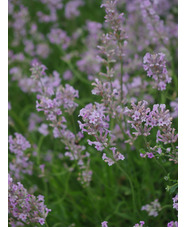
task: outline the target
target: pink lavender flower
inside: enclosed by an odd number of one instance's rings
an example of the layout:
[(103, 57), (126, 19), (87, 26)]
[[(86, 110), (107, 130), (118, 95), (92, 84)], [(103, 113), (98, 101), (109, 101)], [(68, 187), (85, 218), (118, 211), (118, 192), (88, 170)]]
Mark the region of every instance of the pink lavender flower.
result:
[(148, 103), (145, 101), (139, 101), (137, 105), (133, 103), (131, 103), (132, 109), (126, 108), (124, 113), (131, 119), (127, 121), (135, 131), (132, 133), (136, 136), (134, 138), (130, 138), (127, 142), (133, 143), (132, 142), (132, 140), (134, 140), (140, 135), (148, 136), (150, 133), (151, 129), (155, 127), (159, 127), (161, 129), (157, 131), (156, 141), (157, 143), (160, 141), (165, 143), (175, 143), (177, 140), (177, 135), (175, 135), (175, 129), (170, 127), (172, 123), (172, 119), (170, 116), (169, 110), (167, 110), (165, 104), (157, 104), (153, 105), (153, 107), (152, 112), (147, 106)]
[(88, 31), (89, 31), (90, 35), (93, 35), (95, 39), (96, 37), (97, 39), (97, 37), (100, 32), (101, 27), (102, 29), (102, 24), (97, 22), (91, 21), (87, 21), (86, 23)]
[(145, 154), (141, 153), (140, 154), (141, 157), (144, 158), (147, 156), (149, 159), (150, 157), (150, 159), (155, 157), (153, 153), (151, 152), (146, 152)]
[(64, 72), (63, 76), (64, 80), (68, 80), (72, 79), (73, 75), (71, 71), (69, 70), (68, 70)]
[(40, 79), (44, 74), (45, 76), (45, 73), (46, 69), (47, 69), (45, 65), (40, 64), (36, 61), (37, 62), (33, 62), (32, 67), (30, 70), (32, 74), (31, 77), (32, 78), (35, 80), (36, 80)]
[[(121, 116), (122, 114), (123, 116), (123, 110), (124, 112), (120, 98), (121, 94), (121, 88), (119, 80), (117, 79), (111, 82), (106, 81), (102, 81), (96, 78), (94, 82), (92, 84), (94, 87), (92, 91), (92, 94), (96, 95), (100, 95), (102, 99), (101, 101), (102, 101), (105, 107), (107, 112), (109, 113), (112, 118), (116, 118)], [(125, 102), (126, 100), (124, 96), (122, 102)], [(123, 88), (122, 88), (123, 90), (125, 89)]]
[(13, 21), (8, 25), (14, 29), (14, 39), (12, 45), (15, 46), (19, 45), (19, 44), (22, 39), (22, 38), (26, 36), (26, 28), (27, 22), (28, 22), (30, 18), (29, 16), (29, 12), (27, 8), (22, 5), (19, 5), (18, 7), (18, 11), (14, 11), (13, 15), (12, 13), (13, 19)]
[(48, 125), (43, 123), (42, 125), (41, 123), (41, 125), (38, 129), (39, 132), (45, 136), (48, 135), (49, 131), (48, 130)]
[(88, 35), (84, 43), (87, 48), (87, 50), (81, 54), (81, 59), (77, 61), (77, 65), (80, 71), (84, 72), (88, 74), (88, 78), (89, 80), (93, 80), (94, 79), (94, 75), (98, 73), (100, 71), (101, 67), (101, 65), (97, 58), (98, 52), (97, 47), (101, 33), (101, 29), (102, 25), (99, 23), (92, 21), (87, 21), (86, 24), (87, 29), (89, 34)]
[(80, 181), (82, 185), (85, 185), (86, 186), (90, 184), (92, 177), (93, 172), (90, 170), (89, 165), (88, 163), (87, 167), (85, 166), (83, 167), (81, 172), (79, 172), (78, 177), (78, 181)]
[(85, 72), (88, 74), (89, 78), (90, 79), (95, 77), (92, 76), (99, 72), (101, 67), (99, 62), (98, 61), (96, 57), (97, 55), (97, 50), (96, 50), (91, 47), (87, 51), (82, 54), (81, 53), (81, 58), (78, 62), (77, 60), (77, 65), (80, 71)]
[(143, 101), (138, 102), (137, 106), (135, 103), (131, 103), (131, 107), (133, 107), (130, 109), (126, 107), (124, 113), (128, 116), (130, 117), (130, 121), (129, 119), (128, 122), (135, 131), (133, 133), (135, 136), (134, 140), (135, 139), (140, 135), (142, 135), (146, 136), (150, 135), (150, 131), (152, 128), (152, 126), (148, 124), (144, 124), (148, 118), (148, 116), (150, 112), (150, 108), (147, 107), (148, 103), (147, 102), (143, 100)]
[(37, 124), (42, 122), (43, 120), (43, 118), (39, 116), (35, 113), (31, 113), (29, 117), (29, 124), (28, 129), (30, 132), (36, 130), (37, 128)]
[(155, 104), (154, 106), (153, 104), (153, 109), (149, 114), (146, 120), (146, 125), (149, 125), (153, 127), (156, 126), (162, 127), (165, 126), (170, 126), (172, 123), (172, 118), (170, 116), (169, 110), (167, 110), (165, 104)]
[(20, 155), (22, 156), (17, 155), (10, 163), (9, 161), (9, 170), (10, 174), (15, 178), (13, 179), (17, 179), (18, 180), (23, 178), (23, 174), (25, 174), (32, 175), (33, 169), (33, 162), (29, 160), (29, 157), (25, 155)]
[(139, 225), (138, 223), (133, 226), (134, 227), (144, 227), (142, 226), (146, 223), (144, 221), (140, 221)]
[(174, 101), (170, 102), (170, 107), (171, 105), (172, 111), (171, 115), (173, 118), (177, 118), (178, 116), (178, 99), (177, 99)]
[(30, 143), (20, 134), (18, 133), (13, 134), (15, 135), (15, 138), (14, 138), (11, 136), (9, 136), (9, 150), (13, 153), (20, 155), (22, 155), (24, 151), (31, 147)]
[(38, 198), (37, 198), (33, 195), (29, 194), (28, 192), (20, 182), (14, 183), (13, 180), (9, 174), (8, 179), (8, 211), (11, 216), (9, 219), (9, 223), (13, 225), (14, 224), (19, 220), (23, 222), (28, 225), (28, 224), (35, 223), (39, 223), (43, 225), (48, 214), (51, 210), (47, 208), (44, 204), (44, 197), (38, 196)]
[(156, 140), (157, 144), (159, 142), (163, 142), (165, 144), (172, 143), (176, 143), (178, 136), (179, 135), (175, 133), (175, 128), (170, 128), (172, 127), (169, 126), (161, 128), (161, 132), (160, 130), (157, 131)]
[(147, 211), (149, 216), (154, 216), (154, 217), (158, 216), (158, 212), (160, 211), (161, 207), (159, 201), (158, 203), (158, 199), (154, 200), (156, 201), (151, 202), (151, 203), (144, 206), (142, 206), (141, 210), (145, 210)]
[(112, 158), (108, 158), (106, 154), (107, 153), (103, 153), (102, 159), (107, 163), (108, 163), (109, 166), (113, 165), (114, 163), (120, 160), (124, 160), (125, 158), (120, 152), (116, 152), (116, 148), (114, 147), (110, 148), (110, 151), (111, 149), (113, 153), (113, 157)]
[(108, 131), (109, 126), (108, 121), (109, 121), (109, 117), (105, 112), (105, 108), (103, 104), (101, 104), (95, 103), (95, 105), (89, 104), (84, 107), (86, 108), (81, 109), (80, 112), (79, 117), (80, 115), (85, 123), (78, 121), (79, 125), (80, 128), (82, 132), (86, 132), (90, 135), (93, 135), (96, 139), (96, 143), (94, 142), (89, 143), (90, 145), (94, 144), (97, 149), (101, 151), (104, 146), (107, 146), (107, 142), (108, 140), (107, 136), (109, 133), (109, 129)]
[(102, 45), (98, 46), (99, 49), (101, 54), (105, 55), (107, 59), (105, 60), (100, 58), (100, 60), (106, 63), (106, 61), (110, 62), (115, 62), (117, 58), (122, 62), (122, 58), (125, 54), (125, 48), (127, 44), (127, 40), (126, 42), (127, 37), (125, 33), (124, 22), (124, 13), (119, 14), (117, 10), (117, 0), (113, 1), (109, 1), (107, 0), (100, 6), (105, 8), (106, 15), (105, 17), (105, 21), (109, 26), (112, 30), (108, 33), (103, 35), (102, 38)]
[(22, 178), (22, 174), (25, 174), (32, 175), (33, 164), (29, 159), (29, 155), (26, 154), (25, 151), (32, 146), (30, 144), (21, 134), (17, 133), (15, 133), (15, 138), (14, 138), (11, 136), (9, 136), (9, 148), (10, 152), (15, 154), (14, 158), (12, 160), (9, 164), (9, 169), (10, 173), (14, 178), (15, 179), (20, 179)]
[(49, 10), (49, 14), (44, 14), (43, 12), (39, 11), (37, 13), (38, 18), (39, 16), (39, 21), (42, 22), (54, 22), (56, 21), (58, 17), (57, 16), (57, 11), (58, 9), (62, 9), (63, 5), (61, 1), (62, 0), (41, 0), (42, 3), (46, 6), (47, 6), (48, 10)]
[(109, 166), (111, 166), (115, 163), (112, 159), (107, 157), (105, 152), (104, 154), (103, 152), (102, 159), (107, 163), (108, 163)]
[(176, 222), (172, 221), (168, 223), (167, 226), (168, 227), (178, 227), (178, 223), (179, 222), (175, 221)]
[(44, 43), (39, 43), (36, 47), (36, 55), (37, 55), (45, 59), (46, 58), (47, 58), (50, 52), (50, 50), (48, 44)]
[(39, 218), (38, 222), (42, 225), (45, 223), (45, 219), (43, 218)]
[(143, 59), (143, 62), (144, 70), (147, 71), (147, 75), (148, 77), (152, 77), (154, 80), (153, 86), (157, 88), (159, 90), (165, 90), (166, 88), (166, 84), (170, 83), (172, 79), (169, 77), (168, 72), (166, 67), (166, 63), (165, 56), (163, 53), (154, 54), (146, 53), (146, 54)]
[[(80, 128), (82, 132), (87, 132), (89, 135), (93, 135), (96, 140), (94, 141), (87, 140), (88, 144), (92, 146), (93, 145), (94, 145), (96, 150), (101, 151), (102, 151), (113, 145), (113, 140), (114, 138), (110, 131), (108, 130), (109, 126), (109, 117), (106, 113), (106, 109), (104, 105), (103, 104), (95, 103), (95, 105), (89, 104), (84, 107), (86, 108), (81, 109), (80, 112), (79, 116), (81, 116), (84, 122), (78, 121), (79, 125)], [(109, 152), (109, 156), (108, 158), (106, 153), (103, 154), (102, 159), (106, 162), (107, 162), (109, 166), (113, 165), (116, 161), (123, 160), (125, 158), (121, 153), (117, 152), (115, 147), (110, 147), (109, 149), (113, 152), (110, 154)]]
[(173, 208), (177, 210), (178, 212), (178, 193), (173, 199), (172, 197), (173, 203)]
[(28, 54), (32, 56), (34, 56), (35, 52), (34, 51), (35, 47), (33, 41), (31, 40), (25, 40), (23, 41), (25, 46), (24, 51)]
[(52, 28), (49, 34), (48, 33), (48, 37), (51, 43), (61, 45), (63, 49), (67, 49), (70, 43), (70, 39), (67, 35), (66, 32), (58, 28)]
[(107, 223), (108, 225), (108, 222), (106, 221), (104, 221), (101, 223), (102, 227), (108, 227)]
[(38, 11), (37, 13), (38, 19), (39, 17), (39, 22), (43, 22), (41, 23), (45, 22), (46, 23), (51, 22), (55, 22), (57, 19), (57, 14), (56, 9), (52, 8), (50, 8), (49, 11), (49, 15), (47, 14), (42, 13), (44, 12)]
[(140, 5), (141, 11), (141, 15), (143, 19), (143, 23), (145, 24), (147, 28), (148, 38), (154, 43), (161, 43), (166, 44), (169, 42), (167, 30), (165, 26), (164, 21), (160, 19), (159, 14), (158, 16), (156, 12), (154, 9), (152, 4), (150, 0), (147, 0), (143, 1), (138, 1)]
[(53, 7), (57, 9), (61, 9), (63, 6), (62, 1), (60, 0), (41, 0), (42, 3), (46, 5), (50, 8)]
[(78, 9), (78, 7), (82, 6), (84, 4), (82, 0), (72, 0), (68, 2), (65, 7), (65, 14), (66, 18), (71, 19), (75, 18), (75, 17), (79, 16), (80, 12)]
[(152, 152), (140, 153), (140, 155), (143, 159), (144, 158), (147, 156), (149, 158), (154, 158), (156, 154), (157, 156), (157, 154), (160, 155), (162, 154), (162, 149), (160, 147), (156, 146), (153, 147), (149, 147), (149, 151), (150, 151)]
[(8, 102), (8, 110), (11, 110), (12, 106), (11, 108), (11, 104), (12, 103)]
[(77, 108), (78, 104), (74, 102), (74, 99), (79, 97), (79, 95), (78, 91), (73, 88), (73, 87), (68, 84), (66, 84), (65, 87), (59, 87), (57, 90), (56, 94), (56, 98), (57, 102), (61, 104), (67, 113), (72, 114), (76, 108)]
[(148, 158), (153, 158), (154, 157), (153, 153), (149, 152), (151, 153), (148, 152), (147, 154)]

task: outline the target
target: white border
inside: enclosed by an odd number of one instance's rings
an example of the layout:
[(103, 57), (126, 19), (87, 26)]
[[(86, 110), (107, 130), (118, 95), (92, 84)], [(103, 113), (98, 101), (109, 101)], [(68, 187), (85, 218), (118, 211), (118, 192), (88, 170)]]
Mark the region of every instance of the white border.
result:
[(0, 38), (1, 44), (0, 59), (0, 76), (1, 80), (0, 85), (0, 101), (1, 105), (0, 110), (1, 108), (0, 114), (1, 124), (0, 133), (1, 143), (0, 141), (1, 151), (1, 163), (0, 180), (1, 184), (0, 189), (1, 190), (0, 197), (1, 204), (0, 209), (1, 218), (0, 223), (1, 226), (7, 226), (8, 220), (8, 165), (8, 1), (1, 1), (0, 8), (0, 23), (1, 33)]
[(179, 42), (178, 49), (178, 73), (179, 83), (178, 104), (179, 108), (178, 111), (179, 115), (178, 120), (179, 146), (179, 160), (178, 177), (179, 187), (178, 191), (179, 199), (179, 205), (178, 218), (179, 226), (182, 227), (186, 226), (186, 220), (185, 222), (186, 216), (185, 210), (186, 202), (186, 152), (185, 148), (186, 136), (185, 130), (186, 132), (186, 91), (186, 37), (186, 4), (185, 0), (179, 0), (178, 15), (178, 44)]

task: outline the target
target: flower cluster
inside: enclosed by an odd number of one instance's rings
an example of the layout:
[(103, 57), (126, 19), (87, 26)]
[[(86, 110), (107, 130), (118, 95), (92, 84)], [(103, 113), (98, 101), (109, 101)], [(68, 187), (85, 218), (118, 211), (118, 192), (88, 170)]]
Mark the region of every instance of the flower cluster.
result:
[(175, 133), (175, 128), (171, 128), (170, 126), (166, 126), (168, 127), (161, 128), (161, 132), (160, 130), (157, 131), (156, 140), (157, 144), (159, 142), (163, 142), (165, 144), (171, 143), (175, 143), (177, 142), (178, 134)]
[[(86, 105), (85, 108), (81, 109), (80, 112), (79, 117), (80, 115), (85, 123), (80, 123), (82, 122), (78, 121), (80, 128), (82, 132), (86, 132), (90, 135), (91, 135), (95, 136), (99, 144), (100, 149), (97, 150), (101, 150), (100, 151), (104, 149), (104, 146), (107, 146), (107, 140), (108, 142), (107, 136), (109, 133), (109, 117), (106, 113), (105, 108), (103, 104), (95, 103), (95, 105), (91, 104)], [(98, 137), (99, 135), (99, 139)]]
[(11, 136), (9, 136), (9, 148), (12, 153), (19, 155), (23, 155), (23, 152), (32, 146), (30, 144), (21, 134), (17, 133), (15, 133), (15, 138), (14, 138)]
[[(112, 45), (116, 44), (115, 48), (113, 48), (115, 46), (112, 46), (112, 52), (111, 50), (107, 52), (108, 51), (105, 52), (104, 48), (101, 48), (99, 49), (105, 53), (107, 57), (110, 57), (110, 55), (116, 54), (116, 56), (120, 57), (124, 56), (124, 49), (126, 45), (126, 39), (127, 37), (125, 33), (124, 22), (124, 13), (119, 14), (116, 7), (117, 5), (117, 0), (111, 1), (106, 0), (101, 6), (101, 7), (105, 7), (106, 16), (105, 17), (105, 21), (109, 26), (112, 30), (112, 31), (103, 36), (102, 41), (103, 43), (108, 44), (108, 42)], [(117, 44), (118, 42), (119, 44), (119, 45)], [(110, 53), (113, 52), (115, 53)]]
[[(128, 120), (128, 122), (135, 131), (133, 133), (135, 137), (134, 136), (134, 140), (140, 135), (146, 136), (150, 135), (150, 132), (153, 126), (149, 124), (146, 123), (146, 121), (148, 118), (150, 112), (150, 108), (147, 107), (148, 103), (147, 102), (143, 100), (143, 101), (138, 102), (137, 106), (135, 103), (131, 103), (131, 107), (133, 108), (129, 109), (128, 107), (125, 108), (125, 112), (124, 112), (129, 118), (130, 116), (130, 120)], [(132, 142), (130, 139), (129, 141), (125, 141), (130, 143)]]
[(117, 151), (116, 153), (116, 149), (117, 148), (113, 147), (109, 149), (111, 150), (113, 154), (112, 158), (108, 158), (106, 154), (107, 153), (103, 153), (102, 159), (107, 163), (108, 163), (109, 166), (113, 165), (114, 163), (120, 160), (124, 160), (125, 158), (121, 153)]
[(32, 64), (32, 68), (30, 69), (32, 76), (31, 74), (31, 78), (35, 79), (33, 80), (37, 80), (41, 79), (42, 76), (46, 75), (45, 70), (46, 72), (46, 68), (47, 69), (45, 65), (40, 64), (36, 61), (35, 60)]
[(56, 92), (56, 99), (59, 104), (60, 102), (60, 106), (61, 104), (67, 113), (72, 114), (76, 108), (77, 108), (78, 104), (74, 102), (75, 97), (76, 98), (80, 98), (79, 97), (78, 91), (73, 88), (73, 87), (68, 84), (66, 84), (65, 87), (59, 87)]
[(62, 9), (63, 5), (61, 1), (62, 0), (41, 0), (41, 3), (45, 5), (44, 6), (48, 8), (49, 12), (49, 14), (46, 14), (40, 11), (37, 12), (37, 15), (39, 19), (39, 22), (46, 22), (44, 23), (51, 22), (55, 22), (57, 19), (57, 10)]
[(141, 210), (143, 210), (147, 211), (149, 216), (154, 216), (154, 217), (158, 216), (158, 213), (161, 209), (160, 202), (159, 204), (158, 199), (154, 200), (156, 201), (151, 202), (151, 203), (144, 206), (142, 206)]
[(109, 28), (109, 32), (102, 35), (101, 42), (100, 46), (99, 44), (98, 46), (99, 52), (98, 59), (106, 68), (106, 72), (99, 72), (100, 76), (111, 83), (111, 82), (114, 77), (116, 78), (116, 73), (114, 67), (117, 61), (120, 63), (120, 100), (124, 99), (123, 98), (123, 85), (122, 87), (123, 81), (122, 82), (123, 72), (123, 66), (124, 62), (123, 57), (125, 56), (127, 41), (126, 42), (127, 36), (125, 31), (124, 22), (124, 13), (119, 13), (117, 9), (117, 0), (113, 1), (106, 0), (105, 2), (100, 6), (105, 8), (106, 15), (105, 18), (105, 23), (108, 28)]
[(140, 1), (138, 0), (140, 3), (141, 12), (143, 20), (143, 21), (146, 25), (148, 29), (148, 34), (150, 38), (151, 38), (153, 43), (162, 42), (166, 45), (168, 42), (167, 32), (164, 23), (164, 21), (159, 18), (161, 17), (159, 17), (154, 9), (150, 0)]
[(178, 227), (178, 223), (179, 222), (175, 221), (176, 222), (172, 221), (168, 223), (167, 226), (168, 227)]
[(162, 153), (162, 151), (161, 147), (155, 146), (153, 147), (149, 147), (149, 151), (151, 152), (140, 153), (140, 156), (143, 158), (148, 157), (149, 158), (153, 158), (157, 155), (161, 155)]
[(101, 223), (102, 227), (108, 227), (107, 223), (108, 225), (108, 222), (106, 221), (104, 221)]
[(173, 201), (173, 208), (177, 210), (178, 212), (178, 194), (172, 199)]
[(15, 155), (9, 165), (10, 174), (15, 178), (13, 179), (21, 179), (24, 173), (25, 174), (32, 175), (33, 164), (32, 161), (29, 160), (29, 154), (26, 154), (25, 151), (32, 146), (30, 144), (21, 134), (17, 133), (15, 133), (15, 138), (12, 137), (14, 136), (9, 136), (9, 148), (10, 152), (15, 154)]
[(49, 34), (48, 33), (48, 37), (51, 43), (59, 45), (61, 45), (63, 49), (69, 48), (68, 47), (70, 43), (70, 39), (67, 35), (66, 32), (58, 28), (52, 28)]
[(14, 226), (17, 221), (27, 225), (33, 223), (40, 223), (41, 225), (45, 224), (45, 220), (48, 214), (48, 213), (52, 210), (47, 208), (44, 204), (44, 196), (40, 195), (39, 194), (36, 198), (35, 196), (28, 193), (28, 192), (20, 182), (14, 183), (13, 180), (9, 174), (8, 179), (8, 211), (11, 216), (9, 220), (11, 225)]
[[(129, 119), (128, 122), (135, 131), (132, 133), (136, 136), (132, 139), (134, 140), (140, 135), (146, 136), (150, 135), (151, 128), (158, 127), (161, 128), (157, 131), (156, 142), (163, 142), (164, 144), (169, 143), (175, 143), (177, 140), (178, 135), (176, 134), (175, 136), (175, 130), (176, 129), (172, 128), (171, 129), (172, 119), (170, 115), (169, 110), (167, 110), (165, 104), (155, 104), (154, 103), (152, 111), (147, 105), (149, 104), (145, 101), (141, 101), (136, 105), (135, 103), (131, 103), (131, 110), (127, 107), (125, 108), (125, 112), (126, 116), (130, 117), (130, 121)], [(126, 141), (132, 143), (132, 142), (131, 138), (130, 140)]]
[[(86, 147), (79, 144), (82, 137), (82, 133), (77, 133), (76, 135), (67, 128), (67, 119), (63, 116), (62, 109), (64, 109), (71, 116), (78, 105), (78, 104), (74, 102), (74, 98), (78, 98), (78, 91), (71, 86), (67, 84), (63, 87), (60, 83), (60, 79), (57, 83), (48, 84), (49, 78), (48, 76), (41, 73), (37, 73), (41, 77), (33, 77), (40, 82), (42, 89), (38, 90), (39, 94), (37, 96), (38, 100), (36, 102), (36, 107), (37, 111), (43, 111), (46, 117), (46, 120), (50, 122), (50, 124), (53, 128), (53, 134), (55, 138), (60, 138), (65, 145), (66, 150), (65, 155), (71, 159), (69, 160), (77, 160), (79, 168), (79, 173), (78, 180), (84, 184), (88, 185), (91, 179), (92, 172), (89, 168), (89, 153), (85, 151)], [(32, 72), (35, 72), (34, 66), (33, 64)], [(40, 66), (36, 65), (37, 69)], [(43, 69), (40, 67), (41, 71)]]
[(14, 36), (13, 46), (17, 46), (20, 42), (22, 38), (26, 36), (26, 30), (27, 22), (28, 22), (30, 18), (28, 8), (22, 5), (20, 5), (18, 11), (14, 11), (14, 8), (12, 11), (12, 15), (13, 19), (12, 22), (10, 22), (9, 26), (13, 28), (15, 30), (14, 34), (15, 38)]
[(95, 136), (93, 137), (97, 140), (93, 141), (87, 140), (89, 145), (94, 145), (97, 151), (103, 151), (105, 148), (108, 152), (108, 146), (112, 152), (112, 154), (111, 155), (109, 150), (108, 154), (113, 158), (107, 157), (106, 153), (103, 153), (102, 159), (106, 162), (107, 162), (109, 166), (113, 165), (116, 161), (120, 160), (124, 160), (124, 156), (121, 153), (117, 152), (115, 147), (110, 147), (114, 145), (113, 142), (114, 138), (109, 129), (109, 117), (107, 113), (106, 114), (106, 109), (104, 105), (103, 104), (95, 103), (95, 105), (91, 104), (86, 105), (85, 108), (81, 109), (80, 112), (79, 116), (81, 116), (84, 123), (78, 120), (79, 126), (82, 132), (87, 132), (89, 136), (90, 135)]
[(173, 118), (177, 118), (178, 116), (178, 99), (177, 99), (174, 101), (170, 102), (170, 107), (171, 105), (172, 111), (171, 115)]
[(67, 19), (72, 19), (78, 16), (79, 16), (80, 12), (78, 9), (78, 7), (82, 6), (83, 4), (84, 6), (84, 2), (81, 0), (72, 0), (68, 2), (65, 6), (65, 15)]
[(133, 226), (134, 227), (144, 227), (142, 226), (146, 223), (144, 221), (140, 221), (139, 225), (138, 223)]
[[(106, 108), (108, 113), (109, 113), (112, 118), (121, 117), (123, 110), (122, 105), (120, 101), (121, 92), (121, 88), (119, 80), (117, 79), (111, 82), (107, 82), (107, 81), (104, 82), (96, 78), (95, 80), (92, 84), (94, 87), (92, 91), (92, 94), (101, 96), (102, 98), (102, 100), (101, 100)], [(125, 102), (125, 98), (124, 97), (122, 101), (123, 103)], [(124, 85), (122, 88), (123, 92), (124, 90)]]
[(146, 53), (146, 54), (143, 59), (143, 66), (145, 71), (147, 71), (147, 75), (148, 77), (152, 77), (154, 80), (153, 86), (159, 90), (164, 90), (166, 89), (166, 85), (171, 82), (172, 78), (168, 75), (168, 72), (166, 66), (165, 54), (161, 53), (155, 54)]
[(97, 59), (98, 51), (96, 47), (97, 47), (99, 38), (101, 34), (101, 30), (102, 26), (101, 24), (93, 21), (87, 21), (86, 26), (87, 29), (89, 34), (86, 39), (85, 42), (85, 44), (87, 48), (81, 55), (81, 59), (76, 62), (77, 65), (80, 71), (87, 73), (89, 81), (90, 79), (91, 81), (94, 77), (94, 75), (100, 71), (101, 65)]

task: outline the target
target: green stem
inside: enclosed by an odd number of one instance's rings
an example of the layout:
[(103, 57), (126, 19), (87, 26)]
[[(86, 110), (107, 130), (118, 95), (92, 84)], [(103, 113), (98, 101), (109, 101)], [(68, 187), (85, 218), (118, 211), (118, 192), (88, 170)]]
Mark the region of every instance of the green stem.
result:
[(163, 209), (169, 208), (172, 208), (172, 205), (165, 205), (161, 208), (161, 212)]
[(136, 206), (135, 199), (134, 187), (132, 181), (130, 177), (125, 170), (121, 168), (121, 166), (117, 163), (116, 163), (118, 167), (121, 171), (128, 179), (130, 184), (132, 195), (133, 204), (133, 208), (136, 214), (137, 213), (138, 213)]
[(121, 95), (120, 93), (121, 96), (120, 98), (121, 100), (122, 103), (123, 95), (123, 87), (122, 89), (123, 81), (122, 82), (123, 74), (124, 71), (123, 68), (123, 63), (122, 58), (120, 59), (121, 69), (120, 82), (121, 90)]
[(42, 136), (39, 141), (38, 143), (37, 156), (37, 164), (39, 167), (40, 163), (40, 149), (44, 139), (45, 139), (45, 136)]
[(161, 164), (156, 158), (154, 159), (156, 163), (160, 166), (166, 175), (168, 174), (166, 170), (162, 164), (161, 166)]
[(74, 117), (71, 115), (70, 115), (73, 127), (75, 135), (77, 134), (76, 125), (75, 124)]
[(65, 61), (65, 62), (73, 73), (77, 78), (78, 79), (82, 82), (86, 84), (87, 85), (91, 85), (90, 82), (83, 77), (81, 75), (77, 70), (75, 70), (71, 62), (63, 60)]
[(45, 223), (46, 227), (50, 227), (49, 226), (46, 220), (45, 219)]

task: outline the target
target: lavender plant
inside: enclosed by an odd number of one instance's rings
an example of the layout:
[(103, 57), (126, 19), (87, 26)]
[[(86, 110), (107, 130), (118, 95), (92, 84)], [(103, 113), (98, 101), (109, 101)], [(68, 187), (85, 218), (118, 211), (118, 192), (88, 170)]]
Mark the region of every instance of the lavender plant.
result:
[(8, 197), (9, 207), (8, 211), (10, 215), (10, 219), (9, 220), (11, 225), (14, 226), (22, 226), (27, 225), (33, 223), (40, 223), (41, 225), (45, 224), (45, 220), (48, 214), (48, 213), (52, 210), (47, 208), (44, 204), (44, 196), (40, 195), (37, 196), (37, 198), (33, 195), (29, 194), (28, 192), (20, 182), (14, 183), (13, 180), (9, 174), (8, 183)]
[(104, 227), (113, 226), (178, 226), (177, 214), (178, 208), (178, 184), (177, 175), (178, 153), (178, 140), (177, 119), (178, 115), (177, 72), (177, 1), (161, 0), (157, 1), (143, 0), (104, 0), (100, 2), (88, 0), (49, 0), (35, 1), (9, 0), (9, 88), (9, 222), (10, 226), (100, 226)]

